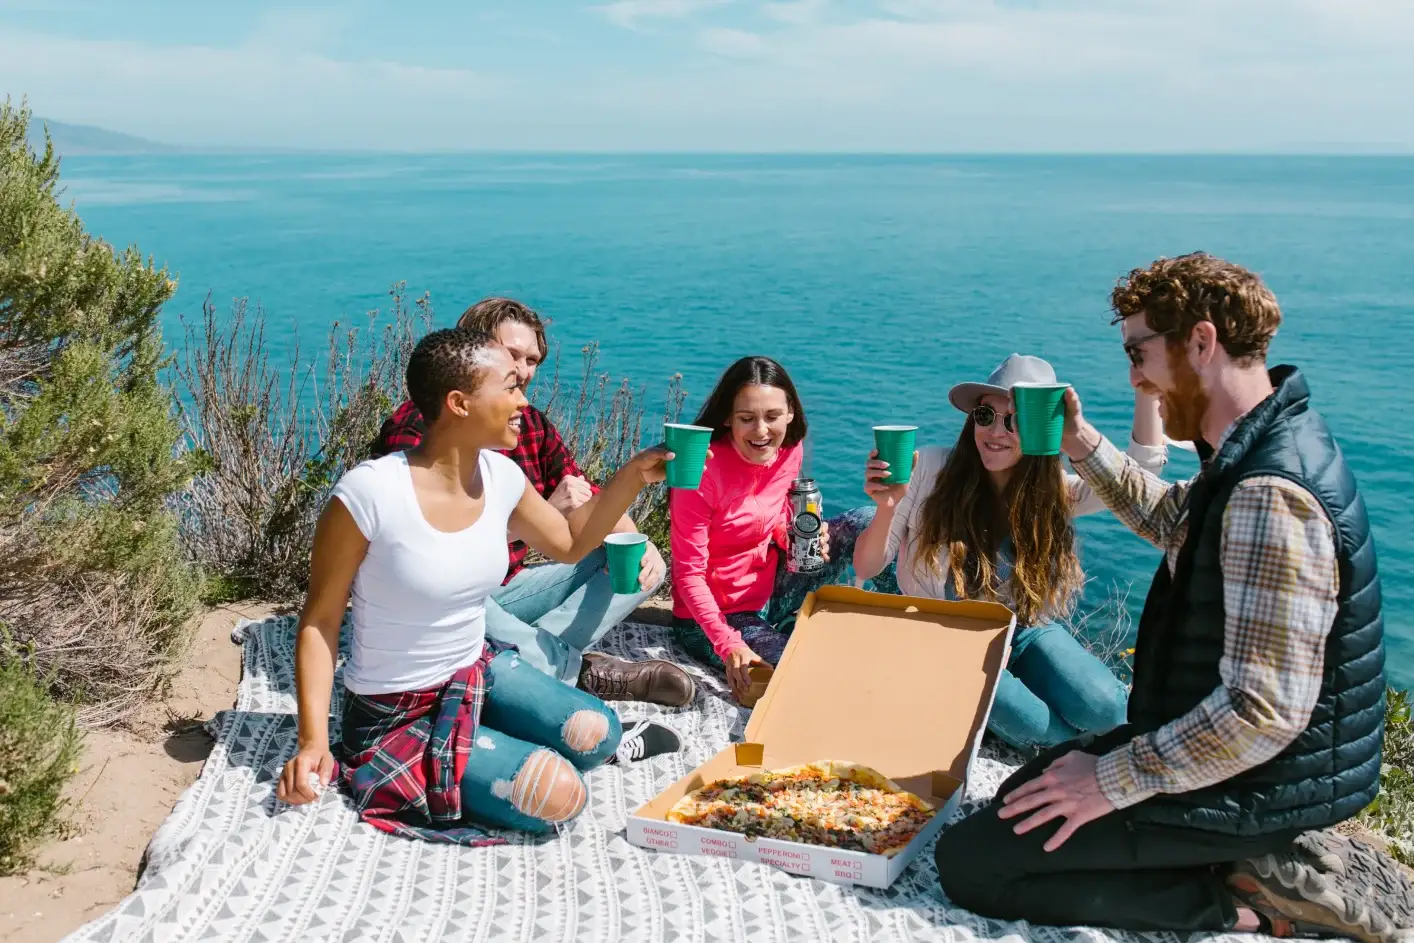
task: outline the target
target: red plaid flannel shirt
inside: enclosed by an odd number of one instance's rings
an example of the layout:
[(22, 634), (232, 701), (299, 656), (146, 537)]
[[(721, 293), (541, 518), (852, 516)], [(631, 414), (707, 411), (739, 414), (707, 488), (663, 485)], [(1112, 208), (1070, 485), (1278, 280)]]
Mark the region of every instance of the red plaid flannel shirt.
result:
[(503, 844), (507, 841), (465, 821), (459, 785), (468, 761), (487, 690), (486, 671), (495, 653), (489, 645), (476, 662), (457, 671), (444, 685), (430, 689), (382, 695), (358, 695), (348, 691), (343, 713), (342, 760), (336, 766), (335, 779), (347, 786), (363, 821), (385, 832), (411, 838), (473, 846)]
[[(512, 450), (497, 450), (512, 459), (523, 471), (536, 490), (547, 500), (565, 476), (584, 476), (573, 456), (553, 424), (541, 410), (532, 405), (526, 407), (522, 414), (522, 429), (518, 445)], [(426, 425), (420, 412), (411, 401), (403, 403), (382, 426), (379, 435), (370, 448), (371, 456), (375, 458), (417, 446), (426, 432)], [(510, 562), (505, 582), (509, 582), (523, 567), (528, 548), (524, 542), (516, 541), (509, 544)], [(599, 489), (591, 482), (591, 488), (597, 493)]]

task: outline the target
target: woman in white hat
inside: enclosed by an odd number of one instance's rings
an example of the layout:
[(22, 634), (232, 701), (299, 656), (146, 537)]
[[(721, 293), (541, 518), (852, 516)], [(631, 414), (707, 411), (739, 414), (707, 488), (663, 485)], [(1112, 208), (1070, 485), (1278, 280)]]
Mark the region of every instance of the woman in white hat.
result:
[[(1077, 475), (1064, 473), (1059, 456), (1023, 456), (1015, 429), (1010, 390), (1018, 382), (1054, 383), (1054, 369), (1040, 358), (1012, 354), (996, 368), (985, 383), (961, 383), (950, 391), (949, 399), (967, 418), (955, 446), (923, 449), (918, 453), (911, 485), (883, 485), (888, 466), (873, 454), (866, 466), (865, 490), (878, 507), (873, 523), (857, 538), (853, 561), (858, 578), (869, 580), (897, 558), (897, 580), (903, 594), (930, 598), (999, 600), (1016, 612), (1017, 625), (1010, 662), (999, 683), (988, 729), (1011, 745), (1027, 752), (1058, 744), (1084, 733), (1108, 730), (1124, 722), (1128, 690), (1102, 662), (1055, 621), (1069, 611), (1084, 581), (1075, 546), (1074, 516), (1102, 511), (1105, 506)], [(1157, 475), (1166, 463), (1167, 453), (1156, 399), (1137, 391), (1129, 455)]]

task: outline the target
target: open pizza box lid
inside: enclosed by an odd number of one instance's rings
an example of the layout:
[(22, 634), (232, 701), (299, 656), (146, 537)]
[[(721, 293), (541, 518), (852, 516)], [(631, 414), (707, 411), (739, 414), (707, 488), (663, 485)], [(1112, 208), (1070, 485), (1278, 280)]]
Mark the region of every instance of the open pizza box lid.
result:
[[(825, 587), (807, 597), (783, 657), (747, 724), (743, 742), (730, 745), (632, 814), (628, 833), (629, 841), (649, 848), (756, 860), (827, 880), (883, 887), (891, 883), (955, 810), (985, 730), (999, 676), (1007, 663), (1014, 616), (1004, 605), (984, 602), (953, 602), (871, 593), (847, 587)], [(666, 822), (667, 812), (685, 795), (718, 779), (827, 760), (853, 762), (873, 769), (938, 808), (932, 824), (899, 855), (886, 857), (763, 838), (751, 841), (738, 834)]]

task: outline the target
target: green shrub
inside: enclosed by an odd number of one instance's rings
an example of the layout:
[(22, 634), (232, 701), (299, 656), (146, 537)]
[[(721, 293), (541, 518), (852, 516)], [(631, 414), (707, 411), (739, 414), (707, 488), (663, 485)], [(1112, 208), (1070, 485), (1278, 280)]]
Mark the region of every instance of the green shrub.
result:
[(11, 651), (10, 657), (0, 657), (0, 875), (15, 873), (30, 866), (29, 849), (54, 830), (62, 805), (61, 792), (66, 782), (74, 775), (80, 750), (80, 737), (72, 708), (49, 697), (42, 679), (35, 676), (24, 660)]
[(158, 313), (176, 283), (132, 248), (120, 252), (88, 234), (76, 214), (59, 203), (59, 162), (50, 143), (38, 154), (28, 146), (29, 111), (6, 100), (0, 107), (0, 617), (34, 669), (61, 698), (81, 698), (80, 724), (115, 722), (161, 688), (187, 639), (197, 601), (198, 580), (182, 554), (169, 501), (189, 481), (195, 462), (180, 456), (171, 390), (159, 380), (167, 357), (158, 326)]
[(1388, 840), (1391, 853), (1406, 865), (1414, 866), (1414, 709), (1408, 692), (1391, 688), (1387, 694), (1385, 738), (1380, 793), (1375, 800), (1360, 816), (1361, 822)]

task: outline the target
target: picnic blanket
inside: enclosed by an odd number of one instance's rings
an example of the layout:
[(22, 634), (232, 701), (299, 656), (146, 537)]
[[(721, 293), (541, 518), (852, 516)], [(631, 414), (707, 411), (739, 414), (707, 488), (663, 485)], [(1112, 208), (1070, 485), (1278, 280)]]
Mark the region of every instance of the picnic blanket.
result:
[[(111, 911), (67, 937), (72, 941), (559, 941), (563, 940), (642, 941), (926, 941), (1015, 940), (1180, 940), (1175, 934), (1128, 935), (1083, 928), (1061, 929), (985, 920), (953, 906), (939, 891), (930, 849), (887, 891), (838, 886), (739, 861), (650, 852), (630, 845), (624, 835), (629, 812), (743, 734), (748, 712), (728, 701), (723, 683), (694, 668), (700, 694), (687, 709), (666, 709), (635, 702), (616, 705), (625, 721), (651, 718), (673, 726), (684, 739), (684, 752), (630, 765), (602, 767), (588, 774), (590, 801), (584, 813), (555, 838), (513, 837), (510, 845), (470, 849), (395, 837), (360, 823), (347, 798), (330, 789), (317, 804), (291, 809), (274, 799), (275, 780), (296, 746), (292, 616), (238, 624), (232, 640), (244, 646), (244, 668), (234, 709), (218, 714), (207, 726), (216, 743), (203, 771), (153, 838), (135, 891)], [(666, 657), (690, 665), (660, 628), (630, 624), (611, 632), (601, 648), (625, 658)], [(983, 751), (963, 811), (992, 794), (1016, 762), (994, 751)]]

